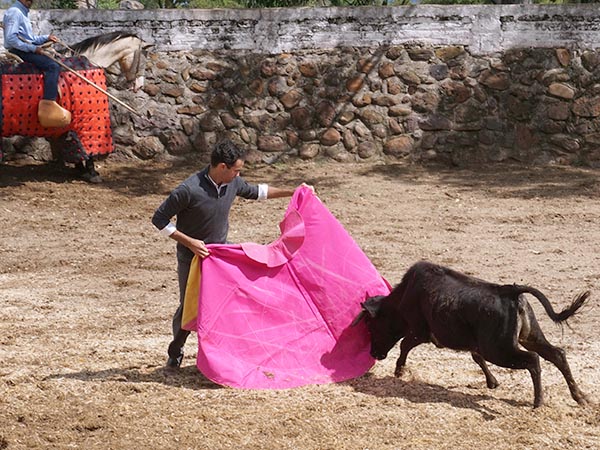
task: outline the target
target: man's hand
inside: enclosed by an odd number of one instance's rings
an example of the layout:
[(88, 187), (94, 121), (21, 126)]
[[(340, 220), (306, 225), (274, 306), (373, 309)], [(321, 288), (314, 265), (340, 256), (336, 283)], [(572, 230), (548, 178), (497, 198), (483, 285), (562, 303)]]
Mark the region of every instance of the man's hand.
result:
[(187, 246), (193, 253), (201, 258), (203, 258), (207, 257), (210, 253), (205, 244), (203, 241), (195, 239), (190, 239), (190, 240)]
[(188, 248), (196, 255), (201, 258), (207, 257), (210, 253), (205, 244), (202, 240), (195, 239), (183, 233), (176, 229), (169, 237)]
[(315, 188), (311, 185), (308, 185), (307, 183), (303, 183), (300, 185), (308, 188), (314, 193), (312, 194), (316, 194)]
[(59, 38), (52, 34), (50, 34), (47, 39), (45, 43), (40, 46), (36, 47), (35, 53), (41, 55), (46, 55), (47, 50), (45, 50), (49, 47), (54, 43), (55, 43), (59, 42)]

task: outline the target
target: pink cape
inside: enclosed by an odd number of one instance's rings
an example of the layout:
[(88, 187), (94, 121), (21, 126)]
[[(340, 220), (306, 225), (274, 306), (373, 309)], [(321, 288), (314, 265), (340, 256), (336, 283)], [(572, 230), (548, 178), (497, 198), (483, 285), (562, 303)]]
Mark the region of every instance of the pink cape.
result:
[(210, 245), (211, 256), (202, 260), (202, 275), (196, 324), (199, 346), (196, 366), (209, 379), (219, 384), (237, 388), (277, 389), (342, 381), (360, 376), (373, 366), (374, 360), (369, 354), (370, 340), (364, 323), (351, 327), (351, 322), (361, 309), (360, 302), (373, 295), (388, 295), (391, 287), (379, 274), (367, 257), (340, 224), (308, 187), (300, 187), (296, 191), (280, 224), (281, 236), (271, 244)]

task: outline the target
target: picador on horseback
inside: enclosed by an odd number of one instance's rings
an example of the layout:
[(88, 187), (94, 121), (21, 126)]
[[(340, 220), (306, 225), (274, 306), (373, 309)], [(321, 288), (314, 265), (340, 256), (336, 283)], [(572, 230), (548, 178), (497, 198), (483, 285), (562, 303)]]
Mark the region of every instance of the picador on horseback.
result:
[(42, 126), (55, 126), (60, 127), (67, 126), (71, 121), (71, 114), (56, 102), (58, 95), (58, 81), (60, 70), (60, 66), (45, 54), (41, 45), (50, 42), (57, 42), (58, 38), (52, 34), (48, 35), (35, 36), (28, 16), (33, 0), (17, 0), (6, 12), (3, 19), (4, 39), (4, 46), (10, 52), (16, 55), (24, 61), (32, 64), (43, 72), (44, 83), (42, 100), (40, 100), (38, 108), (38, 117)]
[[(3, 94), (0, 104), (1, 128), (3, 137), (19, 135), (45, 137), (50, 141), (53, 155), (60, 163), (74, 164), (79, 176), (90, 183), (99, 183), (101, 179), (94, 165), (94, 158), (109, 154), (114, 150), (111, 130), (108, 97), (137, 115), (137, 111), (107, 92), (104, 69), (118, 61), (122, 72), (128, 82), (134, 83), (133, 89), (137, 90), (143, 83), (143, 51), (150, 45), (133, 34), (124, 32), (113, 32), (90, 38), (70, 47), (53, 35), (34, 35), (28, 13), (34, 0), (18, 0), (5, 12), (3, 23), (5, 49), (24, 63), (18, 64), (4, 64), (0, 66), (0, 87)], [(47, 46), (57, 42), (75, 55), (67, 58)], [(2, 150), (0, 146), (0, 161), (2, 156)]]

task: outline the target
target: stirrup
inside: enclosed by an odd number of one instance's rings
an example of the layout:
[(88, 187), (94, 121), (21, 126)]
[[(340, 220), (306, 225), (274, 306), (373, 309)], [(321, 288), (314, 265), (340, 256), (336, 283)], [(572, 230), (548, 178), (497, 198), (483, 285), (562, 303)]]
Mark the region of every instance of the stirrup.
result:
[(38, 118), (39, 122), (42, 127), (65, 127), (71, 123), (71, 112), (63, 108), (57, 103), (55, 101), (42, 99), (38, 105)]

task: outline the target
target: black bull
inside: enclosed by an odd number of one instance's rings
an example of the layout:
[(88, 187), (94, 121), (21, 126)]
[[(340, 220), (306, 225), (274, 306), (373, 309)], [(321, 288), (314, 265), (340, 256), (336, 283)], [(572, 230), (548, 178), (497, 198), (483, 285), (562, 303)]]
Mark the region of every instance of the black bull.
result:
[(410, 350), (423, 343), (433, 342), (436, 346), (471, 352), (473, 358), (483, 371), (489, 388), (497, 388), (498, 382), (489, 370), (486, 361), (502, 367), (528, 370), (532, 377), (534, 389), (534, 408), (543, 405), (539, 356), (553, 363), (563, 374), (574, 400), (581, 405), (588, 402), (574, 380), (563, 350), (550, 344), (545, 337), (528, 302), (522, 294), (529, 293), (538, 299), (551, 319), (556, 323), (560, 323), (572, 316), (581, 308), (589, 296), (589, 292), (582, 293), (574, 299), (570, 306), (559, 313), (555, 312), (547, 298), (535, 288), (518, 285), (498, 285), (465, 275), (447, 268), (423, 261), (412, 266), (405, 274), (400, 284), (387, 296), (372, 297), (363, 303), (361, 312), (354, 321), (353, 326), (365, 317), (371, 337), (371, 355), (377, 359), (384, 359), (391, 348), (401, 339), (401, 352), (396, 364), (395, 375), (400, 377)]

